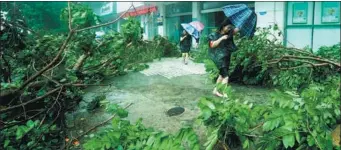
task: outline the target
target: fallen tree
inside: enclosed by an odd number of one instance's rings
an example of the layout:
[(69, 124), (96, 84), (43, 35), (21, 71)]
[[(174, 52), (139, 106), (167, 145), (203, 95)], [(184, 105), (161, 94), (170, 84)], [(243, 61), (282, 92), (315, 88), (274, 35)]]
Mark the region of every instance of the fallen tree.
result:
[[(155, 48), (157, 41), (153, 42), (145, 42), (135, 38), (135, 36), (139, 36), (140, 32), (139, 22), (135, 21), (132, 17), (129, 23), (135, 28), (122, 28), (129, 34), (115, 33), (108, 33), (101, 40), (101, 42), (96, 42), (93, 29), (112, 24), (118, 21), (124, 14), (124, 13), (113, 21), (102, 24), (97, 23), (97, 16), (87, 7), (69, 2), (67, 7), (62, 12), (62, 17), (68, 25), (70, 31), (66, 34), (25, 35), (20, 32), (12, 32), (21, 29), (21, 25), (8, 25), (5, 21), (6, 30), (1, 30), (2, 39), (9, 35), (19, 36), (14, 39), (20, 39), (24, 46), (16, 47), (10, 47), (11, 43), (6, 43), (6, 49), (2, 47), (1, 58), (7, 61), (1, 61), (1, 70), (7, 73), (1, 76), (0, 107), (0, 141), (4, 141), (4, 148), (13, 149), (29, 149), (33, 148), (42, 149), (46, 147), (58, 149), (64, 141), (66, 132), (64, 116), (65, 112), (73, 109), (78, 104), (81, 99), (82, 89), (89, 86), (104, 86), (99, 83), (106, 75), (120, 75), (126, 72), (129, 67), (139, 66), (140, 64), (162, 56), (162, 52), (166, 51), (164, 47)], [(128, 42), (132, 42), (131, 47), (126, 47)], [(175, 45), (171, 50), (176, 51)], [(127, 41), (128, 37), (133, 40)], [(132, 59), (138, 55), (140, 57)], [(10, 20), (15, 23), (16, 21)]]

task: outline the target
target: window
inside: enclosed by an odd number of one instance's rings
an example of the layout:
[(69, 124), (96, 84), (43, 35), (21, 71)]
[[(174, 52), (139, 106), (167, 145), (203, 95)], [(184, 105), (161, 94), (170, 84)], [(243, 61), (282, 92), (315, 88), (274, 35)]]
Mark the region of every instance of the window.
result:
[(321, 9), (321, 22), (324, 23), (339, 23), (340, 21), (340, 2), (322, 2)]
[(307, 22), (308, 16), (307, 18), (308, 10), (308, 3), (304, 2), (302, 3), (294, 3), (293, 6), (292, 23), (295, 24), (307, 24)]

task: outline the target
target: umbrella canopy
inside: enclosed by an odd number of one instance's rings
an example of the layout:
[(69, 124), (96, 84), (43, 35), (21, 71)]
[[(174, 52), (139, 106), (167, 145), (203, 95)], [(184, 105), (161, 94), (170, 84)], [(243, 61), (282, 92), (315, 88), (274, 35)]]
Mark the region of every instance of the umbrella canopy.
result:
[(222, 8), (224, 13), (235, 26), (239, 28), (242, 37), (243, 36), (252, 37), (254, 34), (256, 28), (257, 20), (257, 15), (250, 9), (244, 4), (236, 4), (234, 5), (229, 5)]
[(199, 32), (191, 25), (186, 23), (182, 23), (181, 25), (189, 34), (195, 38), (197, 38), (198, 40), (199, 36)]
[(202, 23), (198, 21), (193, 21), (189, 23), (189, 24), (195, 28), (198, 32), (201, 32), (204, 28), (204, 27), (203, 23)]

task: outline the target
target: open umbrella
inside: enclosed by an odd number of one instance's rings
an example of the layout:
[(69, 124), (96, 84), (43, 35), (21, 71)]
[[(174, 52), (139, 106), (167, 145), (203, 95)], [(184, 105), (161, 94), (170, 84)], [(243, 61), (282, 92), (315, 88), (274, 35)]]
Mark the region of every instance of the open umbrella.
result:
[(204, 28), (204, 27), (203, 23), (202, 23), (198, 21), (193, 21), (189, 23), (189, 24), (195, 28), (198, 32), (201, 32)]
[(235, 26), (240, 29), (241, 36), (253, 37), (256, 28), (257, 20), (257, 14), (247, 7), (247, 5), (243, 4), (235, 4), (233, 5), (229, 5), (222, 8), (224, 13), (234, 25)]
[(195, 38), (199, 39), (197, 38), (199, 38), (199, 33), (197, 29), (196, 29), (191, 25), (186, 23), (182, 23), (181, 25), (189, 34)]

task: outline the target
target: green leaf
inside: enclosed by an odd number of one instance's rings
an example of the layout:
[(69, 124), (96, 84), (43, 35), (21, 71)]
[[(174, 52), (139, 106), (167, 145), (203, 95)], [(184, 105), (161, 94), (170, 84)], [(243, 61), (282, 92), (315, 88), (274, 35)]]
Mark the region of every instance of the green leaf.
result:
[(111, 143), (109, 142), (107, 142), (104, 144), (106, 149), (109, 149), (111, 147)]
[(58, 143), (58, 139), (54, 139), (50, 141), (53, 143)]
[(215, 105), (211, 102), (206, 99), (207, 98), (203, 98), (200, 100), (200, 104), (201, 103), (206, 106), (207, 106), (211, 109), (214, 110), (215, 109)]
[(123, 150), (122, 144), (121, 146), (120, 144), (117, 148), (117, 150)]
[(125, 110), (121, 108), (119, 108), (117, 112), (117, 114), (118, 114), (120, 118), (126, 118), (128, 116), (128, 112)]
[(25, 133), (26, 127), (24, 126), (20, 126), (17, 128), (16, 135), (16, 140), (18, 140), (22, 138), (22, 137)]
[(146, 144), (149, 146), (152, 146), (153, 142), (154, 144), (155, 138), (154, 136), (150, 136), (148, 139)]
[(121, 135), (121, 132), (113, 132), (112, 135), (114, 137), (117, 139), (120, 139)]
[(270, 121), (268, 121), (264, 123), (263, 126), (263, 130), (266, 131), (270, 131), (272, 126), (272, 122)]
[(11, 140), (6, 139), (4, 143), (4, 148), (5, 148), (9, 145), (10, 141)]
[(295, 131), (295, 134), (296, 140), (299, 144), (301, 140), (300, 135), (298, 131)]
[(32, 120), (29, 120), (26, 124), (28, 127), (33, 128), (35, 124)]
[(263, 130), (265, 131), (269, 131), (274, 129), (278, 127), (280, 124), (282, 120), (281, 118), (276, 118), (265, 122), (263, 125)]
[(52, 125), (50, 128), (50, 130), (56, 130), (56, 125)]
[(292, 147), (294, 146), (295, 142), (295, 138), (293, 134), (288, 135), (284, 136), (282, 140), (285, 147), (285, 148)]
[(31, 141), (27, 143), (28, 148), (29, 147), (32, 146), (35, 142), (36, 141)]
[(206, 120), (211, 117), (212, 113), (212, 111), (210, 109), (206, 108), (205, 108), (201, 110), (201, 116), (202, 116), (204, 120)]
[(340, 110), (339, 109), (335, 109), (334, 111), (336, 116), (339, 116), (340, 114)]
[(45, 88), (44, 88), (40, 90), (39, 90), (37, 94), (37, 96), (43, 96), (46, 92)]
[(85, 17), (87, 13), (88, 12), (85, 12), (81, 14), (81, 18), (85, 18)]
[(243, 148), (246, 149), (249, 147), (249, 141), (250, 140), (246, 139), (243, 144)]
[(309, 134), (307, 138), (308, 144), (309, 146), (313, 146), (315, 143), (315, 142), (314, 138), (310, 135)]
[(282, 128), (288, 130), (288, 131), (292, 131), (293, 130), (293, 126), (294, 126), (293, 122), (288, 122), (283, 126), (282, 127)]
[(303, 144), (299, 146), (296, 150), (303, 150), (307, 148), (307, 144)]
[(207, 139), (211, 139), (209, 140), (205, 143), (206, 149), (204, 150), (212, 150), (214, 146), (218, 140), (218, 138), (217, 134), (214, 134), (218, 131), (217, 130), (213, 131), (213, 132), (211, 136)]

